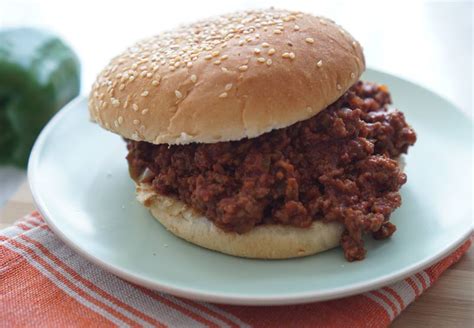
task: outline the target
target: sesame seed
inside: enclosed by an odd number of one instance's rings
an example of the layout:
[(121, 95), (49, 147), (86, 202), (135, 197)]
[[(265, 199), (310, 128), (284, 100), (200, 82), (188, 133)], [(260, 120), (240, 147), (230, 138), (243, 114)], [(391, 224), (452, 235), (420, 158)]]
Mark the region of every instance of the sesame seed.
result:
[(138, 66), (136, 63), (133, 63), (131, 67), (134, 71)]
[(127, 108), (130, 96), (131, 95), (128, 95), (123, 105), (123, 109), (126, 109)]
[(272, 48), (268, 50), (268, 55), (272, 55), (277, 51), (273, 48)]
[(224, 92), (220, 94), (219, 97), (220, 98), (226, 98), (228, 96), (227, 92)]
[(196, 83), (197, 79), (197, 76), (194, 74), (190, 76), (190, 80), (194, 83)]
[(323, 63), (322, 60), (320, 60), (317, 62), (317, 66), (319, 67), (322, 67)]
[(212, 58), (212, 55), (206, 55), (204, 58), (204, 59), (209, 60)]
[(355, 77), (355, 73), (353, 72), (352, 71), (350, 75), (353, 80)]
[(282, 54), (282, 57), (285, 58), (289, 58), (290, 56), (291, 55), (287, 52), (286, 52)]
[(289, 58), (292, 59), (294, 59), (295, 58), (295, 54), (292, 52), (289, 53)]
[(340, 90), (342, 89), (342, 86), (339, 84), (337, 84), (337, 89)]
[(353, 41), (352, 44), (353, 47), (355, 48), (357, 44), (357, 42), (355, 41)]
[(257, 58), (257, 61), (261, 63), (263, 63), (267, 60), (264, 59), (266, 58), (261, 57)]
[(255, 48), (254, 51), (255, 54), (260, 54), (261, 52), (262, 51), (258, 48)]
[(113, 107), (118, 107), (120, 105), (120, 101), (119, 100), (115, 98), (111, 98), (111, 103)]
[(240, 71), (247, 71), (248, 67), (247, 65), (241, 65), (239, 68)]
[(222, 61), (228, 59), (229, 56), (228, 55), (224, 55), (222, 56), (221, 56), (220, 60)]
[(262, 48), (263, 46), (265, 48), (270, 46), (269, 43), (265, 42), (263, 42), (262, 44)]
[(229, 72), (227, 71), (229, 70), (225, 67), (221, 67), (221, 70), (225, 73)]
[(325, 20), (321, 19), (319, 20), (322, 25), (327, 25), (327, 22)]
[(120, 83), (119, 90), (123, 90), (125, 88), (125, 84), (121, 84)]
[(137, 104), (132, 104), (132, 108), (134, 111), (138, 111), (139, 108)]
[(241, 46), (246, 42), (243, 40), (239, 40), (238, 44)]
[(118, 120), (119, 125), (123, 123), (124, 120), (122, 116), (120, 116), (119, 115)]
[(192, 67), (193, 65), (194, 64), (190, 61), (191, 62), (187, 62), (186, 65), (188, 67)]
[(159, 81), (155, 80), (151, 80), (153, 81), (151, 82), (153, 86), (158, 86), (159, 85)]
[(251, 42), (252, 40), (252, 38), (251, 37), (247, 37), (245, 40), (247, 41), (245, 42)]
[(132, 121), (134, 122), (133, 123), (134, 125), (138, 125), (140, 122), (140, 121), (136, 119)]
[(300, 29), (301, 28), (297, 25), (294, 25), (294, 29), (295, 31), (299, 31)]
[(142, 92), (141, 95), (143, 97), (144, 97), (148, 96), (149, 92), (146, 90)]
[(178, 90), (175, 90), (175, 94), (176, 98), (181, 99), (183, 97), (182, 93)]
[(312, 44), (314, 43), (314, 39), (309, 37), (305, 39), (306, 42)]
[(275, 29), (273, 33), (276, 34), (282, 34), (282, 30), (276, 29), (276, 31)]
[(142, 116), (143, 115), (147, 114), (149, 111), (149, 109), (147, 108), (141, 111)]
[(272, 59), (267, 59), (266, 63), (269, 67), (272, 63)]
[(212, 57), (216, 57), (219, 56), (220, 52), (218, 51), (213, 51), (212, 53)]
[(224, 89), (227, 91), (228, 91), (232, 88), (233, 84), (231, 83), (227, 84), (226, 84)]
[(221, 61), (219, 60), (217, 60), (212, 63), (215, 65), (220, 65), (221, 63)]

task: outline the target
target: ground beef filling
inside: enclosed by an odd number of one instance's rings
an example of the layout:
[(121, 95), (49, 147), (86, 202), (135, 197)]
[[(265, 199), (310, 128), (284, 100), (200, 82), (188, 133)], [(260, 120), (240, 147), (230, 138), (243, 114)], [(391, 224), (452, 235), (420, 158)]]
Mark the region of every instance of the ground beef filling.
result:
[(364, 259), (365, 253), (362, 237), (363, 233), (371, 233), (376, 240), (389, 237), (397, 228), (389, 221), (390, 215), (401, 203), (399, 189), (407, 181), (396, 160), (402, 154), (416, 141), (416, 134), (406, 123), (403, 113), (388, 107), (391, 102), (387, 87), (359, 81), (333, 104), (314, 117), (283, 129), (275, 130), (252, 139), (211, 144), (193, 144), (177, 146), (155, 145), (145, 142), (127, 141), (129, 153), (127, 157), (132, 178), (138, 181), (142, 178), (151, 183), (156, 192), (179, 199), (207, 217), (223, 230), (244, 233), (261, 224), (281, 224), (304, 228), (309, 227), (314, 220), (336, 221), (346, 226), (340, 242), (349, 261)]

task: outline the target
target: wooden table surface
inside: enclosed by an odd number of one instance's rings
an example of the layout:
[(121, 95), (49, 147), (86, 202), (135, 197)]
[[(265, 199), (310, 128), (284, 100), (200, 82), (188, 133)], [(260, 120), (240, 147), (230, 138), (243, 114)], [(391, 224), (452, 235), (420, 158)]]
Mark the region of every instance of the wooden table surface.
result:
[[(440, 279), (416, 301), (409, 306), (393, 323), (393, 327), (474, 327), (474, 247), (471, 247), (467, 254), (456, 264), (446, 271)], [(0, 229), (4, 228), (10, 225), (19, 218), (35, 209), (30, 191), (27, 184), (25, 182), (0, 212)]]

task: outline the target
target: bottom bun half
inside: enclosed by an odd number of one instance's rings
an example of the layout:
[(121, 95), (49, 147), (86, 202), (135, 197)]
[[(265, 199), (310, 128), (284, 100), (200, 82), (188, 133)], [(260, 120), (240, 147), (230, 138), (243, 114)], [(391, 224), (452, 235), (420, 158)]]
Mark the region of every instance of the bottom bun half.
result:
[(197, 213), (184, 203), (176, 199), (160, 195), (153, 191), (149, 184), (138, 184), (137, 189), (137, 199), (150, 210), (151, 214), (168, 230), (175, 235), (192, 243), (206, 248), (227, 254), (241, 257), (265, 259), (282, 259), (312, 255), (335, 247), (339, 245), (341, 235), (344, 229), (342, 225), (336, 222), (324, 223), (315, 220), (309, 228), (300, 228), (275, 224), (257, 226), (248, 232), (243, 234), (231, 232), (225, 232), (217, 227), (207, 218)]

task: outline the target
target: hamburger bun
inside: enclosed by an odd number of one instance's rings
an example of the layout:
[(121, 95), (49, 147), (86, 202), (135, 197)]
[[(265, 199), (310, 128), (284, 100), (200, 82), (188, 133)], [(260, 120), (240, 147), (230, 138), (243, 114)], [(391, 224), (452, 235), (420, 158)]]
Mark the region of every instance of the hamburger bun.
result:
[[(268, 10), (240, 12), (198, 22), (142, 40), (114, 58), (99, 75), (93, 86), (89, 100), (90, 118), (104, 128), (132, 140), (160, 144), (216, 143), (257, 137), (274, 129), (284, 128), (314, 116), (338, 99), (357, 81), (365, 69), (365, 62), (361, 46), (349, 33), (329, 19), (296, 12), (270, 9)], [(231, 255), (253, 258), (278, 259), (310, 255), (338, 246), (344, 229), (341, 223), (314, 221), (309, 229), (282, 225), (260, 225), (243, 234), (224, 232), (207, 219), (179, 200), (157, 194), (149, 184), (140, 183), (137, 187), (137, 198), (163, 226), (177, 236), (197, 245)]]
[(149, 209), (151, 214), (168, 230), (175, 235), (196, 245), (227, 254), (241, 257), (267, 259), (281, 259), (306, 256), (325, 251), (339, 245), (341, 235), (344, 229), (342, 224), (336, 222), (324, 223), (316, 220), (309, 228), (301, 228), (279, 225), (262, 225), (254, 227), (251, 231), (243, 234), (232, 232), (225, 232), (214, 225), (210, 220), (196, 212), (181, 201), (155, 193), (149, 184), (138, 184), (136, 191), (138, 200)]
[(90, 117), (104, 128), (129, 139), (157, 144), (183, 144), (195, 142), (210, 143), (256, 137), (274, 129), (286, 127), (315, 115), (337, 99), (358, 80), (365, 68), (364, 58), (361, 46), (349, 33), (329, 19), (296, 12), (270, 9), (269, 10), (240, 12), (195, 23), (142, 40), (112, 60), (108, 66), (101, 72), (93, 86), (89, 102)]

